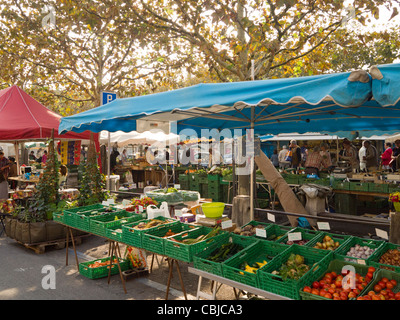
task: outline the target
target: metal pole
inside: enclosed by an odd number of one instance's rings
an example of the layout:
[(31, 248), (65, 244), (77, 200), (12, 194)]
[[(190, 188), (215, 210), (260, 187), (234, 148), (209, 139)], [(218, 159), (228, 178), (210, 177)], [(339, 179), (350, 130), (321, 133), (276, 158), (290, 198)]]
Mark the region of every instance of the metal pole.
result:
[(109, 190), (110, 192), (111, 186), (110, 188), (111, 184), (110, 178), (111, 174), (110, 158), (111, 154), (111, 138), (109, 130), (108, 133), (108, 155), (107, 168), (108, 177), (107, 186), (107, 190)]
[(253, 141), (253, 145), (251, 157), (250, 162), (250, 171), (251, 169), (250, 176), (250, 216), (251, 220), (254, 220), (254, 177), (254, 161), (255, 163), (254, 154), (255, 150), (253, 149), (255, 148), (254, 143), (254, 120), (255, 106), (251, 106), (251, 122), (250, 126), (251, 132), (251, 136)]

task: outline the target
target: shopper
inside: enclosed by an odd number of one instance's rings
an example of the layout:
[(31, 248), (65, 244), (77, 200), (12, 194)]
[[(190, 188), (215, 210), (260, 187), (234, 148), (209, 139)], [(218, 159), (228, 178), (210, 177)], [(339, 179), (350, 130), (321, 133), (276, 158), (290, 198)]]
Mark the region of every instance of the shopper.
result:
[(288, 152), (287, 146), (285, 144), (282, 149), (279, 153), (278, 156), (279, 166), (281, 169), (285, 169), (289, 167), (290, 166), (290, 162), (285, 160), (286, 156)]
[(307, 159), (305, 163), (305, 168), (306, 166), (305, 173), (308, 174), (319, 174), (319, 171), (322, 165), (323, 159), (323, 158), (320, 152), (321, 151), (319, 146), (315, 146), (312, 151), (313, 152), (308, 154)]
[(280, 167), (279, 166), (279, 160), (278, 153), (277, 149), (274, 149), (272, 156), (271, 154), (271, 159), (270, 159), (273, 164), (275, 167), (276, 168)]
[(4, 156), (4, 152), (0, 150), (0, 199), (7, 199), (9, 198), (8, 191), (8, 183), (7, 179), (8, 177), (9, 169), (11, 165), (10, 161), (5, 157)]
[(359, 166), (358, 153), (355, 147), (351, 143), (348, 139), (344, 139), (343, 144), (343, 154), (339, 155), (339, 159), (348, 162), (352, 169), (354, 170), (358, 169)]
[(392, 149), (392, 144), (389, 142), (385, 144), (385, 151), (380, 155), (381, 159), (382, 169), (385, 170), (390, 170), (391, 168), (390, 162), (391, 164), (393, 150)]
[(395, 173), (396, 170), (400, 168), (400, 156), (399, 158), (400, 152), (400, 140), (395, 140), (394, 145), (395, 143), (395, 145), (392, 152), (392, 157), (391, 155), (392, 160), (391, 165), (392, 165), (392, 169)]
[(295, 140), (291, 140), (290, 142), (289, 151), (291, 151), (291, 167), (293, 168), (297, 168), (300, 166), (301, 160), (301, 150), (299, 146), (297, 145), (297, 141)]
[(35, 155), (34, 156), (34, 151), (32, 150), (29, 155), (29, 160), (31, 160), (35, 161), (37, 159)]
[(364, 143), (366, 149), (366, 153), (364, 158), (366, 161), (366, 167), (368, 172), (372, 172), (377, 170), (378, 168), (378, 154), (376, 149), (371, 143), (368, 139)]
[(67, 167), (65, 165), (61, 165), (60, 168), (59, 185), (60, 187), (65, 186), (67, 178)]

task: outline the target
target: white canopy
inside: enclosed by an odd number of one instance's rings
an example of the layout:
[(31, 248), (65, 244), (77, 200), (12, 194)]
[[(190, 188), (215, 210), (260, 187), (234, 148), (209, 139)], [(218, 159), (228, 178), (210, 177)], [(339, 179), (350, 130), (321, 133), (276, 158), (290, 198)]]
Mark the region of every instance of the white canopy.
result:
[[(113, 143), (117, 142), (119, 147), (123, 147), (132, 144), (148, 144), (150, 145), (159, 143), (167, 145), (171, 144), (175, 144), (179, 143), (179, 135), (171, 133), (167, 134), (162, 131), (156, 130), (152, 130), (141, 133), (134, 131), (127, 133), (120, 131), (110, 133), (110, 142)], [(102, 131), (100, 135), (100, 143), (108, 143), (108, 131)]]

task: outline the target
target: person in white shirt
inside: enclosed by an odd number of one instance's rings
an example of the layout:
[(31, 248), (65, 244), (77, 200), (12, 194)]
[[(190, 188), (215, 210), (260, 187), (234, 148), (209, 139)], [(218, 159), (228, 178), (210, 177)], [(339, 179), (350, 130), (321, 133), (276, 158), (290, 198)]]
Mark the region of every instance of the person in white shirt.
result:
[(290, 162), (289, 161), (285, 161), (285, 158), (287, 154), (288, 150), (286, 145), (284, 145), (282, 150), (280, 151), (278, 155), (279, 167), (282, 169), (288, 168), (290, 166)]
[(360, 168), (360, 171), (365, 171), (366, 169), (366, 160), (364, 158), (366, 155), (366, 149), (364, 145), (364, 140), (362, 143), (362, 146), (359, 151)]

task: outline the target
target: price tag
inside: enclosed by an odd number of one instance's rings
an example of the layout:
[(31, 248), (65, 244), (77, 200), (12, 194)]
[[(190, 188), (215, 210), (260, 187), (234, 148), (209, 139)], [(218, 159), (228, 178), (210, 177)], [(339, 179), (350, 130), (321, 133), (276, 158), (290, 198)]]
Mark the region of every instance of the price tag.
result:
[(175, 209), (175, 213), (174, 211), (175, 215), (175, 217), (180, 217), (184, 214), (183, 213), (181, 209)]
[(222, 221), (221, 224), (221, 228), (223, 229), (227, 229), (232, 227), (232, 220), (225, 220), (227, 221)]
[(138, 208), (138, 209), (141, 214), (144, 210), (143, 206), (139, 205)]
[(123, 199), (122, 201), (122, 205), (125, 206), (127, 206), (131, 204), (131, 201), (127, 200), (128, 199)]
[(180, 184), (174, 184), (174, 188), (180, 190), (181, 188)]
[(300, 232), (293, 232), (288, 234), (288, 241), (298, 241), (302, 240), (302, 233)]
[(267, 233), (265, 229), (257, 228), (256, 229), (256, 236), (260, 237), (267, 238)]
[(366, 265), (366, 261), (363, 259), (357, 259), (357, 263), (362, 265)]
[(330, 226), (328, 222), (317, 222), (318, 229), (321, 230), (330, 230)]
[(109, 205), (114, 204), (115, 204), (115, 203), (114, 199), (107, 199), (107, 201)]
[(389, 239), (387, 231), (376, 228), (375, 227), (376, 235), (379, 237), (383, 239), (389, 240), (387, 239)]
[(267, 217), (269, 221), (275, 222), (275, 215), (274, 215), (270, 213), (269, 214), (268, 212)]

